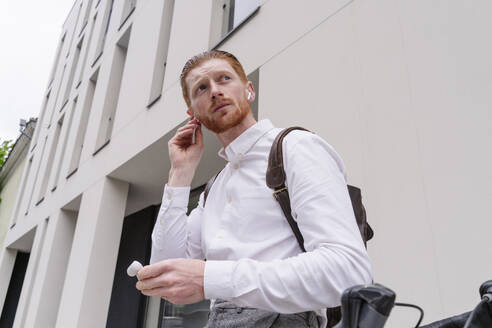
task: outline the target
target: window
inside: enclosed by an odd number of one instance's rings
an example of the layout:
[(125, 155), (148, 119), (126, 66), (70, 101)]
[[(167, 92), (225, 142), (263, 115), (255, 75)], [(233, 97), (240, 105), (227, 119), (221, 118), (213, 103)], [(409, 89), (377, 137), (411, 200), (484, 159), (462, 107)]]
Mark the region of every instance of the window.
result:
[(13, 327), (19, 301), (24, 282), (27, 269), (29, 263), (30, 253), (25, 253), (19, 250), (11, 250), (6, 248), (5, 252), (15, 252), (14, 255), (15, 260), (12, 272), (10, 276), (10, 280), (6, 294), (3, 308), (1, 312), (0, 321), (0, 325), (4, 327)]
[(176, 305), (163, 299), (161, 302), (162, 320), (162, 327), (182, 327), (186, 328), (203, 327), (207, 324), (210, 307), (210, 300), (204, 300), (194, 304), (180, 305)]
[(94, 152), (94, 155), (109, 143), (112, 132), (120, 92), (121, 84), (124, 74), (125, 66), (132, 28), (131, 24), (128, 29), (123, 34), (114, 49), (109, 80), (107, 89), (105, 95), (103, 110), (96, 142), (96, 148)]
[(65, 89), (62, 106), (62, 108), (68, 103), (71, 90), (72, 90), (74, 77), (75, 73), (77, 67), (84, 38), (82, 38), (77, 45), (73, 60), (68, 79)]
[(48, 126), (48, 129), (51, 125), (51, 121), (52, 123), (53, 118), (58, 102), (59, 95), (62, 84), (64, 79), (66, 67), (66, 65), (64, 65), (62, 73), (57, 90), (55, 95), (53, 108), (52, 109), (50, 118)]
[(94, 73), (89, 80), (89, 84), (86, 92), (82, 106), (82, 113), (80, 119), (72, 154), (71, 157), (68, 172), (67, 179), (77, 171), (79, 164), (81, 156), (89, 118), (95, 91), (98, 79), (99, 67)]
[(48, 136), (46, 136), (44, 140), (43, 146), (41, 150), (42, 151), (36, 154), (39, 154), (39, 162), (37, 163), (37, 167), (36, 172), (31, 186), (30, 194), (26, 208), (25, 215), (27, 215), (31, 205), (32, 199), (34, 194), (34, 190), (37, 184), (38, 177), (41, 164), (44, 157), (44, 152), (47, 142)]
[(79, 34), (80, 36), (87, 25), (89, 20), (89, 17), (92, 7), (93, 0), (88, 0), (87, 2), (87, 6), (85, 10), (84, 18), (81, 29)]
[(39, 192), (38, 201), (36, 205), (40, 204), (44, 199), (44, 198), (48, 184), (49, 177), (51, 173), (54, 156), (58, 147), (60, 136), (61, 130), (63, 125), (64, 117), (66, 115), (62, 115), (62, 116), (57, 123), (56, 129), (54, 135), (49, 152), (46, 165), (44, 170), (44, 174), (41, 186)]
[(31, 152), (33, 151), (37, 144), (37, 140), (39, 137), (41, 129), (42, 131), (44, 115), (46, 111), (47, 105), (49, 101), (51, 92), (51, 88), (50, 90), (47, 94), (44, 100), (43, 106), (38, 120), (37, 121), (35, 131), (34, 130), (33, 144), (31, 148)]
[(260, 8), (260, 0), (220, 0), (213, 2), (211, 31), (210, 35), (211, 37), (210, 44), (212, 45), (212, 49), (219, 47), (232, 33), (236, 29), (253, 15)]
[(56, 189), (58, 182), (62, 164), (63, 164), (63, 160), (65, 156), (65, 152), (69, 135), (69, 133), (71, 130), (72, 123), (75, 110), (77, 103), (77, 99), (79, 98), (75, 98), (73, 101), (71, 112), (67, 113), (68, 117), (69, 116), (64, 135), (61, 150), (58, 156), (59, 156), (57, 162), (58, 162), (55, 168), (56, 172), (54, 178), (52, 182), (52, 192)]
[(51, 86), (52, 82), (53, 82), (57, 67), (58, 67), (58, 64), (61, 52), (62, 52), (63, 47), (66, 36), (66, 31), (62, 36), (61, 40), (58, 47), (57, 52), (56, 58), (52, 68), (52, 70), (50, 74), (50, 79), (49, 86)]
[(172, 21), (174, 5), (174, 0), (166, 0), (164, 3), (163, 9), (161, 17), (158, 44), (154, 65), (151, 88), (149, 99), (149, 105), (146, 107), (150, 108), (161, 96), (165, 73), (166, 64)]
[(85, 51), (81, 66), (77, 84), (76, 84), (75, 88), (78, 88), (82, 81), (83, 76), (86, 65), (88, 55), (90, 48), (92, 38), (95, 24), (97, 17), (97, 13), (93, 18), (92, 23), (87, 42), (85, 44)]
[(92, 65), (93, 66), (94, 66), (98, 59), (99, 59), (103, 52), (105, 43), (107, 36), (111, 19), (112, 12), (114, 0), (108, 0), (105, 12), (103, 18), (102, 31), (100, 34), (96, 50), (96, 56)]
[(136, 7), (136, 0), (124, 0), (124, 6), (121, 20), (119, 29), (121, 29), (130, 16), (134, 11)]
[(73, 41), (75, 37), (75, 34), (79, 20), (82, 7), (82, 3), (81, 3), (78, 9), (77, 14), (76, 20), (73, 28), (71, 37), (70, 41), (70, 45), (69, 45), (66, 57), (68, 58), (68, 57), (70, 53)]

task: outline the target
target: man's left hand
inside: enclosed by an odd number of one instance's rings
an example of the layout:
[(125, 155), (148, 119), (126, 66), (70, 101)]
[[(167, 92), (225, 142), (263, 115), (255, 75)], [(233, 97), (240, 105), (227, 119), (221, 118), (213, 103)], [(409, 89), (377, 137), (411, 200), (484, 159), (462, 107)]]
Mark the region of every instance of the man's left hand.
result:
[(144, 267), (138, 272), (137, 276), (139, 280), (135, 286), (145, 295), (150, 296), (159, 296), (175, 304), (190, 304), (198, 302), (204, 299), (204, 287), (203, 289), (205, 263), (204, 261), (192, 259), (169, 259), (152, 264)]

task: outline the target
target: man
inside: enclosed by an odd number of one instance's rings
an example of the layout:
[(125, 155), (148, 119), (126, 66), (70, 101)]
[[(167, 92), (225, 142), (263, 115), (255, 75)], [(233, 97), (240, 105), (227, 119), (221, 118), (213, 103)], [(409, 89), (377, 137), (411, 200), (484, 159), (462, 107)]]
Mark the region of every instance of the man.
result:
[[(193, 57), (186, 63), (181, 76), (182, 92), (188, 108), (189, 122), (178, 130), (168, 144), (171, 167), (160, 210), (152, 236), (152, 264), (143, 268), (138, 274), (137, 288), (145, 295), (162, 297), (176, 304), (187, 304), (200, 301), (205, 298), (213, 300), (208, 327), (326, 327), (326, 308), (339, 306), (341, 293), (349, 286), (372, 282), (369, 260), (357, 227), (346, 185), (343, 163), (331, 146), (314, 134), (303, 131), (293, 131), (284, 140), (284, 162), (293, 215), (304, 237), (306, 253), (302, 252), (286, 219), (265, 181), (269, 151), (274, 139), (281, 130), (273, 127), (269, 120), (256, 122), (249, 107), (255, 98), (255, 92), (252, 82), (248, 80), (241, 65), (233, 55), (222, 51), (209, 51)], [(229, 161), (215, 180), (204, 206), (203, 193), (197, 206), (187, 218), (186, 213), (191, 182), (203, 152), (202, 125), (214, 132), (223, 146), (218, 155)]]

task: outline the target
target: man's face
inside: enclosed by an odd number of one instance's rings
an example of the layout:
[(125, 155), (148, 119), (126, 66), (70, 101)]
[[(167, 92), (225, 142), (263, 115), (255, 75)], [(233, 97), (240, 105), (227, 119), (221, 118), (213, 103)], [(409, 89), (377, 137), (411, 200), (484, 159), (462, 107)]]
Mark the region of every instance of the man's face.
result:
[(186, 78), (186, 83), (191, 104), (189, 113), (199, 119), (205, 127), (216, 133), (221, 133), (241, 123), (250, 111), (249, 103), (247, 97), (249, 92), (254, 93), (251, 82), (243, 82), (227, 60), (214, 58), (204, 62), (190, 71)]

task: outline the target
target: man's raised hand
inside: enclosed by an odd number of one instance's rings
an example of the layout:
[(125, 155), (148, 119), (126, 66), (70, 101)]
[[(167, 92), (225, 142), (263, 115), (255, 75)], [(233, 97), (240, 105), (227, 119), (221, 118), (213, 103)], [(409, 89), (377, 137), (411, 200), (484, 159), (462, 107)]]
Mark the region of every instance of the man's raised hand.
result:
[[(185, 126), (179, 128), (174, 136), (170, 140), (168, 143), (169, 153), (171, 164), (171, 169), (169, 175), (168, 185), (177, 187), (182, 186), (189, 186), (193, 177), (195, 171), (198, 165), (204, 150), (203, 139), (203, 135), (201, 129), (201, 123), (195, 118), (191, 118)], [(195, 134), (195, 141), (193, 144), (193, 134)]]

